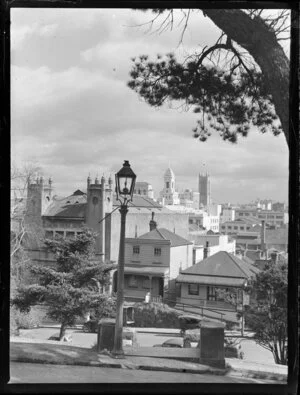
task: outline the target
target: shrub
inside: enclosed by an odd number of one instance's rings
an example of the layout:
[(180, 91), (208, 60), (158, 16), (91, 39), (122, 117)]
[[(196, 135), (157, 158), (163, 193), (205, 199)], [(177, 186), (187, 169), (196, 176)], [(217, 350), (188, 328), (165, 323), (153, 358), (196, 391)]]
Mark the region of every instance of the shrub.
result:
[(18, 329), (30, 329), (35, 327), (39, 325), (39, 321), (35, 313), (31, 311), (28, 313), (24, 313), (13, 307), (11, 308), (10, 319), (10, 330), (11, 334), (17, 335), (18, 333)]
[(193, 329), (191, 330), (186, 330), (184, 337), (184, 339), (189, 340), (191, 342), (199, 342), (200, 340), (200, 329)]
[(167, 305), (159, 303), (149, 303), (139, 302), (134, 305), (134, 321), (136, 327), (157, 327), (176, 328), (180, 328), (180, 325), (178, 317), (182, 314), (175, 310), (171, 308)]

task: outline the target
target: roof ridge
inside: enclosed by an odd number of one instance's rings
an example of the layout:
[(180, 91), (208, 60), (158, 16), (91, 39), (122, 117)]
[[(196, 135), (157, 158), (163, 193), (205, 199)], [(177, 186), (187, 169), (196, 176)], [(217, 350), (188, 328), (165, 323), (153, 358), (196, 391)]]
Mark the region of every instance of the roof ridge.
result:
[(164, 240), (167, 240), (162, 234), (159, 230), (160, 229), (156, 228), (155, 229)]
[[(248, 277), (248, 275), (245, 271), (239, 264), (239, 263), (235, 261), (231, 255), (231, 253), (230, 255), (227, 251), (223, 251), (228, 255), (229, 255), (230, 258), (239, 269)], [(238, 258), (234, 256), (234, 258), (238, 259)]]

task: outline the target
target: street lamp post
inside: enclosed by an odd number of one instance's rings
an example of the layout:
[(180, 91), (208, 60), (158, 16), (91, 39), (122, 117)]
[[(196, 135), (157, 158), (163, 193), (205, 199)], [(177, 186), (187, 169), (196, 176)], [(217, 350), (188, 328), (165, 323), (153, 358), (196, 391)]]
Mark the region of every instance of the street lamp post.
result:
[(115, 175), (116, 181), (116, 188), (117, 200), (119, 200), (121, 204), (119, 209), (121, 216), (120, 238), (117, 283), (117, 293), (116, 316), (116, 320), (114, 342), (112, 353), (115, 357), (123, 357), (124, 355), (123, 347), (122, 343), (123, 339), (123, 313), (124, 291), (124, 268), (125, 246), (125, 235), (126, 217), (128, 210), (128, 204), (132, 199), (136, 177), (130, 166), (129, 161), (125, 160), (122, 169)]

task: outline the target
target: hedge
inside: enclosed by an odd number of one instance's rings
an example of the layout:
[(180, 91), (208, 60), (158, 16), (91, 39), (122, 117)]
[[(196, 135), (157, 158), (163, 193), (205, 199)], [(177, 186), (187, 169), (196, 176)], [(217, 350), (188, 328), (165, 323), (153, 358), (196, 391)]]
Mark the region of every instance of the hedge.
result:
[(167, 328), (171, 328), (180, 329), (180, 323), (178, 317), (182, 315), (182, 313), (176, 310), (171, 308), (167, 305), (159, 303), (152, 303), (139, 302), (134, 305), (134, 321), (136, 327), (146, 327)]

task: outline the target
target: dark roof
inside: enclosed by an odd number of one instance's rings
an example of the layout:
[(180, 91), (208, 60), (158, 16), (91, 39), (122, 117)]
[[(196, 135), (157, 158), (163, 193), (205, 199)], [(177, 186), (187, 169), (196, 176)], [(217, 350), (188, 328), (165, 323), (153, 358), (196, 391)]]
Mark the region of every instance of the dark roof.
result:
[(169, 240), (171, 243), (171, 247), (194, 244), (191, 241), (187, 240), (173, 232), (170, 231), (164, 228), (161, 228), (157, 229), (157, 228), (140, 236), (138, 239), (142, 239), (161, 240)]
[(176, 282), (183, 283), (194, 283), (203, 285), (207, 285), (220, 287), (224, 286), (225, 287), (243, 287), (243, 286), (245, 282), (245, 278), (241, 278), (221, 277), (217, 276), (199, 275), (193, 275), (179, 274), (176, 279)]
[[(49, 206), (43, 216), (51, 217), (72, 218), (84, 219), (87, 199), (87, 195), (80, 190), (76, 190), (73, 194), (67, 197), (61, 198), (55, 197)], [(134, 213), (135, 211), (140, 212), (144, 210), (147, 212), (151, 212), (152, 210), (156, 212), (173, 213), (167, 209), (160, 205), (152, 199), (143, 196), (137, 195), (133, 195), (133, 202), (129, 203), (130, 213)], [(113, 205), (115, 206), (119, 205), (119, 204), (114, 195)]]
[(224, 251), (220, 251), (207, 258), (188, 268), (180, 273), (184, 275), (186, 274), (201, 275), (218, 276), (227, 277), (248, 278), (254, 275), (258, 271), (255, 267), (238, 258), (232, 254)]
[(51, 217), (55, 217), (72, 218), (84, 219), (85, 214), (86, 200), (86, 194), (80, 195), (76, 195), (74, 194), (63, 199), (54, 198), (53, 202), (50, 204), (43, 216)]
[(82, 190), (77, 189), (73, 194), (72, 196), (84, 195), (84, 192), (80, 191)]

